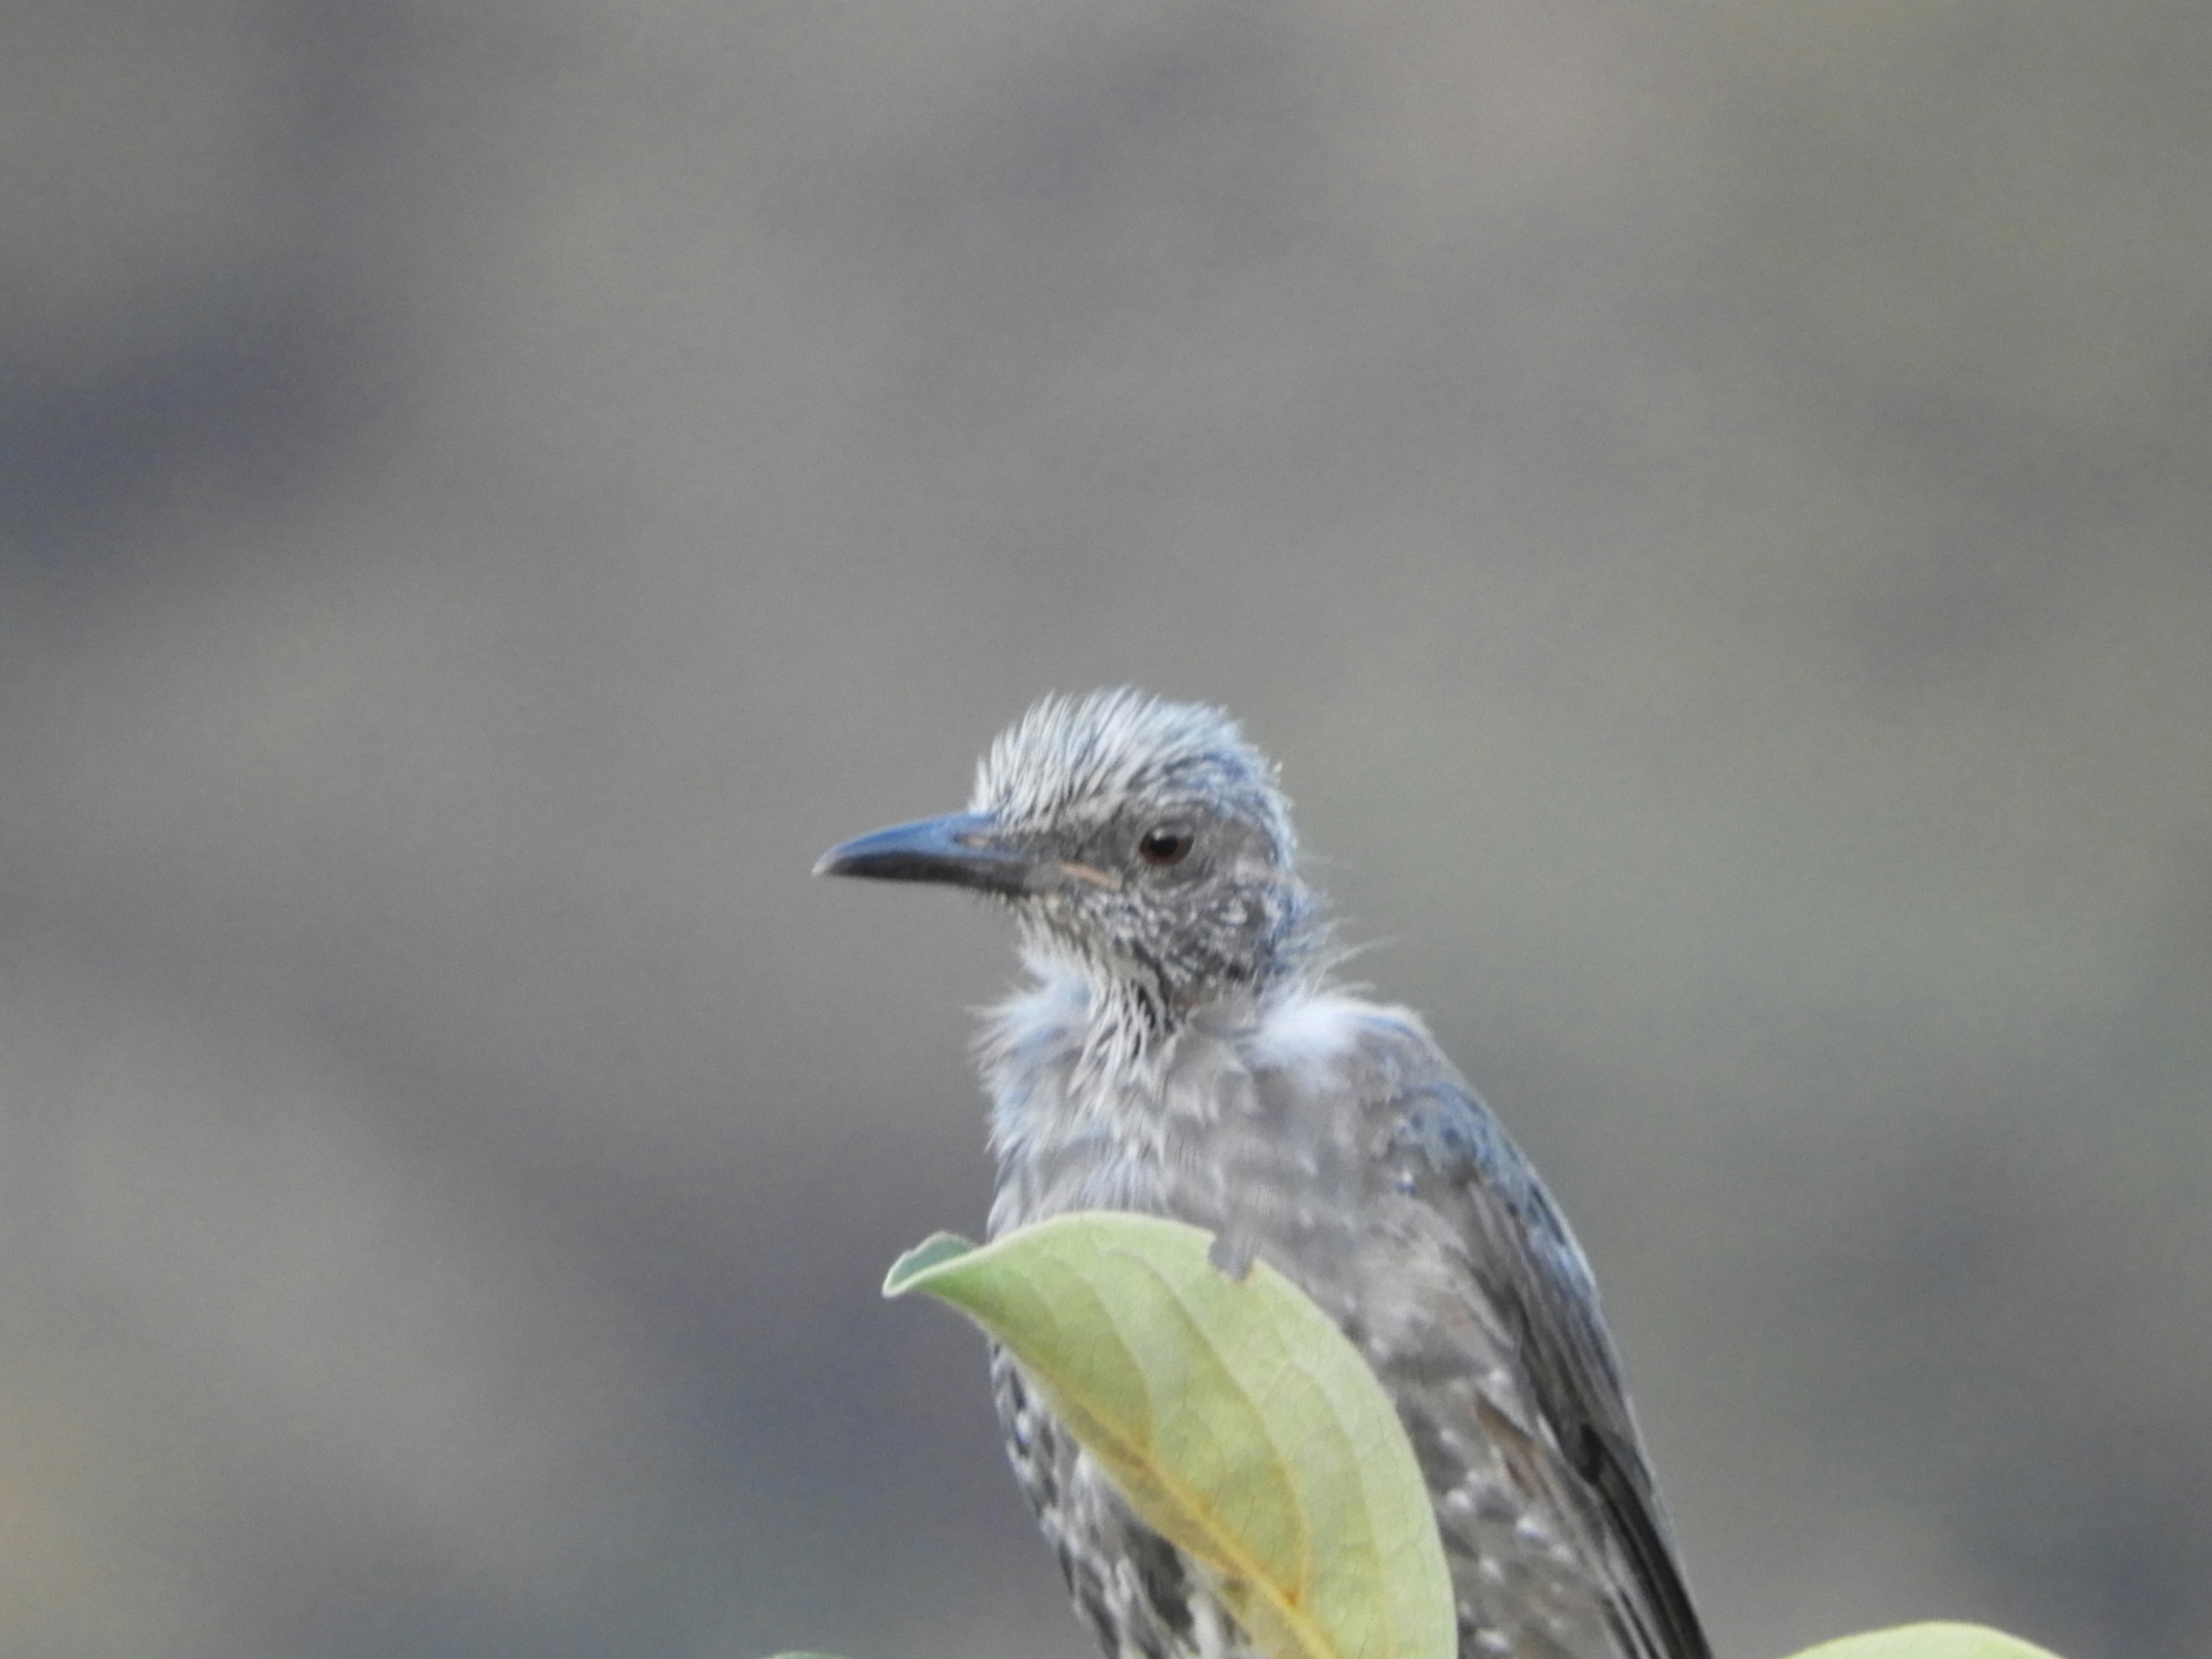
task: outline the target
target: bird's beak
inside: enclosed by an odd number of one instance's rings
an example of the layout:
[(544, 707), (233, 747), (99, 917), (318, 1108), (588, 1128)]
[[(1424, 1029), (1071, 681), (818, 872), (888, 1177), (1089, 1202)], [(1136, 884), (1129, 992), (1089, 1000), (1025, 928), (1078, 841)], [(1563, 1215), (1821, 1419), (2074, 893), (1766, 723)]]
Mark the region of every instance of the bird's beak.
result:
[(814, 873), (946, 884), (1003, 895), (1030, 893), (1054, 884), (1057, 867), (1042, 862), (1002, 839), (996, 822), (989, 814), (960, 813), (895, 826), (857, 837), (831, 848), (815, 864)]

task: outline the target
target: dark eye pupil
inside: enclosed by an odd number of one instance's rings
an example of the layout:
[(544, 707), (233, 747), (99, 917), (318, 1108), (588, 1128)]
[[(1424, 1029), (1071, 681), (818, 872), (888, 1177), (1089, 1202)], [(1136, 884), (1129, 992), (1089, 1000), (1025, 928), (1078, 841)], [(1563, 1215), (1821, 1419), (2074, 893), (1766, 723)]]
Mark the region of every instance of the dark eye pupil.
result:
[(1178, 863), (1191, 849), (1194, 839), (1190, 832), (1177, 827), (1161, 827), (1147, 831), (1139, 841), (1138, 851), (1146, 862), (1157, 866), (1167, 866)]

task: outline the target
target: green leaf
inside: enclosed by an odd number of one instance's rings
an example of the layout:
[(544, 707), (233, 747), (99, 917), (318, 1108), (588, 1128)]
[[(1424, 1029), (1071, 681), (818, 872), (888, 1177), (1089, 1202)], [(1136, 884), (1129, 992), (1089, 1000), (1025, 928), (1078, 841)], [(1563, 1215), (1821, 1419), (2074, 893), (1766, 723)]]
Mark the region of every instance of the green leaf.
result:
[(1122, 1212), (1087, 1212), (1053, 1218), (977, 1248), (940, 1234), (900, 1259), (884, 1282), (887, 1297), (920, 1289), (967, 1314), (1015, 1356), (1030, 1382), (1145, 1520), (1206, 1569), (1227, 1607), (1272, 1659), (1455, 1659), (1455, 1602), (1425, 1483), (1395, 1413), (1360, 1354), (1304, 1293), (1262, 1261), (1237, 1281), (1209, 1263), (1210, 1234), (1180, 1223)]
[(902, 1255), (892, 1265), (883, 1286), (883, 1295), (888, 1298), (903, 1295), (921, 1277), (945, 1262), (971, 1254), (976, 1249), (970, 1242), (954, 1234), (939, 1231)]
[(1948, 1622), (1921, 1624), (1873, 1632), (1826, 1643), (1796, 1655), (1794, 1659), (2057, 1659), (2048, 1650), (1986, 1627)]

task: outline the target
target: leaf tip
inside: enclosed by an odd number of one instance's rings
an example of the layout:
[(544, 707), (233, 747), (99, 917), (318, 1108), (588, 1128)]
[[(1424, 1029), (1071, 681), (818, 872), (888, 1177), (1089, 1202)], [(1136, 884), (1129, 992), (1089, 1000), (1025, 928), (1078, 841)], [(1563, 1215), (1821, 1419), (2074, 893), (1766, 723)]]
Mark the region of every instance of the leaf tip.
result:
[(937, 1232), (899, 1256), (889, 1270), (880, 1293), (887, 1299), (902, 1296), (920, 1280), (938, 1267), (972, 1252), (976, 1247), (969, 1241), (950, 1232)]

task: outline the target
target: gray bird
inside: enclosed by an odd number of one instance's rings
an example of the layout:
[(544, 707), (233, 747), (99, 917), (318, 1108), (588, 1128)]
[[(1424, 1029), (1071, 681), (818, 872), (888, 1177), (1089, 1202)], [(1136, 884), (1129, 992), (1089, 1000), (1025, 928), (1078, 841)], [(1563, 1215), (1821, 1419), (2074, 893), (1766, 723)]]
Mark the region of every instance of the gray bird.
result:
[[(1326, 1309), (1365, 1357), (1398, 1410), (1431, 1492), (1457, 1602), (1462, 1659), (1709, 1659), (1583, 1255), (1531, 1166), (1410, 1011), (1362, 1000), (1333, 984), (1318, 895), (1301, 877), (1286, 801), (1267, 763), (1224, 712), (1119, 690), (1042, 701), (991, 747), (967, 812), (891, 828), (838, 846), (817, 872), (954, 884), (993, 896), (1013, 911), (1026, 981), (988, 1014), (980, 1047), (998, 1169), (992, 1235), (1068, 1210), (1109, 1208), (1168, 1215), (1213, 1231), (1215, 1263), (1236, 1275), (1263, 1257)], [(1112, 1659), (1258, 1659), (1194, 1563), (1136, 1518), (1001, 1350), (990, 1370), (1010, 1457), (1075, 1596)]]

